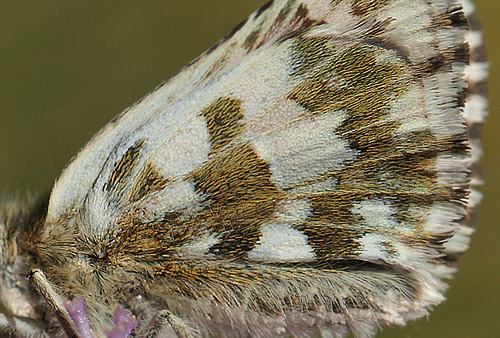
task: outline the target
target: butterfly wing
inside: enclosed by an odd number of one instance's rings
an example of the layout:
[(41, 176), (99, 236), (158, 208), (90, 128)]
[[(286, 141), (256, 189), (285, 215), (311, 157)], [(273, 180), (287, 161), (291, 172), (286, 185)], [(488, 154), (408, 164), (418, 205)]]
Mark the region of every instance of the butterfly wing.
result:
[[(132, 306), (122, 288), (123, 281), (135, 283), (140, 297), (153, 301), (155, 310), (166, 308), (204, 332), (265, 336), (290, 333), (301, 335), (319, 331), (341, 334), (350, 330), (369, 335), (381, 324), (400, 324), (426, 314), (428, 308), (443, 301), (443, 279), (455, 271), (449, 262), (467, 247), (469, 229), (462, 225), (468, 206), (470, 154), (467, 128), (462, 112), (467, 93), (463, 70), (468, 61), (468, 46), (464, 39), (469, 24), (456, 1), (286, 1), (271, 2), (177, 75), (112, 121), (82, 150), (63, 172), (52, 192), (47, 222), (41, 237), (50, 249), (78, 233), (71, 259), (61, 264), (51, 278), (63, 289), (86, 296), (90, 309), (104, 302), (100, 290), (115, 290), (105, 302)], [(62, 225), (70, 231), (64, 236), (53, 236)], [(153, 309), (138, 314), (145, 323)], [(91, 309), (91, 320), (98, 322), (100, 313)], [(54, 255), (48, 248), (41, 258)]]

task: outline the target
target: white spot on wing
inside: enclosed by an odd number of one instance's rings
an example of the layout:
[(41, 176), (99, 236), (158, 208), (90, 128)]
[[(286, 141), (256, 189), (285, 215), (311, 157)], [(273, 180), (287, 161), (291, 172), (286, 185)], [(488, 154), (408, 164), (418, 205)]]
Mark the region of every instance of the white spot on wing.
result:
[(468, 16), (475, 12), (475, 5), (469, 0), (461, 0), (464, 13)]
[[(469, 206), (472, 208), (476, 207), (480, 202), (482, 199), (482, 193), (475, 189), (471, 189), (469, 197)], [(481, 180), (473, 179), (472, 178), (471, 183), (474, 186), (481, 185), (482, 183), (482, 181)]]
[(425, 261), (428, 253), (425, 249), (421, 250), (409, 246), (394, 240), (386, 235), (370, 233), (371, 234), (366, 234), (358, 240), (362, 247), (360, 254), (360, 258), (372, 261), (383, 261), (392, 264), (398, 264), (407, 268), (419, 268)]
[(165, 189), (151, 195), (141, 206), (150, 219), (156, 219), (165, 214), (165, 212), (181, 211), (187, 215), (198, 212), (201, 207), (199, 203), (200, 198), (197, 195), (195, 191), (194, 185), (192, 182), (181, 180), (169, 184)]
[(261, 230), (262, 234), (256, 247), (248, 253), (248, 257), (253, 260), (270, 261), (305, 261), (314, 259), (315, 257), (313, 249), (307, 242), (307, 236), (298, 230), (294, 229), (289, 225), (277, 223), (271, 223), (266, 225), (262, 226)]
[(365, 200), (361, 202), (356, 204), (355, 203), (351, 213), (360, 215), (364, 218), (366, 222), (369, 227), (385, 228), (388, 229), (395, 228), (399, 225), (394, 216), (395, 211), (389, 202), (380, 200)]
[(367, 234), (358, 240), (362, 247), (362, 251), (360, 257), (365, 259), (376, 260), (383, 260), (387, 258), (386, 249), (383, 243), (388, 240), (383, 236), (378, 234)]
[(396, 121), (400, 121), (401, 125), (398, 129), (397, 134), (404, 134), (424, 130), (430, 128), (426, 110), (424, 105), (421, 104), (423, 99), (421, 89), (414, 85), (413, 85), (399, 98), (393, 102), (390, 111), (389, 119)]
[(467, 80), (470, 81), (475, 82), (479, 82), (483, 81), (487, 78), (489, 65), (487, 62), (473, 62), (465, 68), (464, 72)]
[(195, 238), (190, 242), (184, 245), (180, 248), (178, 252), (178, 256), (185, 258), (189, 257), (193, 258), (198, 257), (202, 257), (207, 255), (211, 247), (219, 242), (220, 236), (210, 233), (207, 231), (200, 236)]
[(487, 100), (484, 96), (477, 94), (471, 94), (467, 99), (465, 106), (463, 115), (466, 120), (470, 123), (479, 123), (483, 122), (487, 114), (487, 110), (488, 104)]
[(338, 112), (316, 116), (312, 116), (288, 125), (286, 129), (278, 130), (272, 133), (258, 137), (253, 143), (259, 155), (269, 163), (274, 183), (280, 188), (285, 189), (293, 185), (316, 177), (329, 171), (341, 169), (346, 161), (354, 159), (355, 151), (351, 150), (347, 141), (340, 138), (334, 133), (335, 128), (344, 120), (345, 114)]
[(473, 31), (468, 31), (465, 35), (465, 39), (469, 44), (471, 50), (473, 50), (481, 46), (483, 42), (482, 41), (482, 32), (477, 30), (471, 30)]

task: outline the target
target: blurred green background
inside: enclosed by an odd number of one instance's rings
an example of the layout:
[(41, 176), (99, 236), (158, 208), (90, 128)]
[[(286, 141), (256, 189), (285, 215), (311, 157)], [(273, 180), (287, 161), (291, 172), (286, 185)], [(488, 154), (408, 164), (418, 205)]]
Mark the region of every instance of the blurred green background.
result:
[[(54, 0), (50, 1), (0, 1), (0, 190), (15, 190), (25, 187), (38, 191), (49, 189), (65, 164), (94, 133), (115, 115), (141, 97), (165, 79), (173, 75), (254, 10), (264, 4), (267, 0), (173, 0), (163, 1), (143, 0), (83, 1)], [(484, 199), (479, 211), (478, 231), (473, 237), (471, 248), (462, 259), (460, 271), (452, 282), (447, 301), (435, 309), (429, 318), (410, 323), (406, 328), (385, 329), (379, 337), (500, 337), (500, 228), (498, 224), (500, 193), (499, 157), (500, 121), (497, 112), (500, 106), (499, 86), (500, 35), (500, 2), (496, 0), (476, 0), (477, 10), (483, 24), (488, 55), (491, 62), (490, 92), (491, 96), (490, 115), (484, 131), (484, 158), (485, 176)]]

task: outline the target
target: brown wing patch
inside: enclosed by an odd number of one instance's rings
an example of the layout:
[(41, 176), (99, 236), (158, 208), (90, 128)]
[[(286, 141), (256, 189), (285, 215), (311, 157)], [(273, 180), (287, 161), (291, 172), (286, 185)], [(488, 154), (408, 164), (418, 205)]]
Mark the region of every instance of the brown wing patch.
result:
[[(308, 244), (314, 248), (314, 252), (318, 260), (331, 259), (336, 260), (353, 258), (357, 257), (357, 253), (361, 247), (358, 240), (365, 232), (361, 229), (356, 229), (339, 226), (334, 226), (330, 223), (316, 222), (309, 221), (293, 227), (303, 232), (308, 238)], [(349, 209), (345, 209), (344, 214), (353, 217)], [(328, 203), (324, 205), (332, 208), (332, 203)], [(315, 212), (319, 212), (317, 203)], [(338, 206), (338, 210), (345, 206)]]
[(242, 120), (244, 117), (241, 106), (241, 101), (227, 97), (222, 97), (205, 109), (202, 113), (206, 120), (211, 142), (211, 153), (217, 153), (224, 147), (227, 145), (244, 130), (244, 126)]
[(268, 163), (260, 158), (249, 144), (241, 144), (224, 150), (212, 158), (202, 167), (187, 178), (194, 181), (197, 193), (205, 195), (210, 202), (210, 206), (198, 215), (198, 220), (205, 223), (210, 228), (215, 228), (217, 232), (223, 234), (219, 244), (212, 248), (214, 253), (232, 256), (239, 256), (251, 250), (260, 236), (260, 228), (263, 223), (270, 220), (277, 201), (285, 197), (271, 181), (271, 173)]
[(448, 9), (445, 13), (441, 13), (436, 15), (432, 18), (434, 25), (441, 27), (449, 28), (454, 27), (458, 27), (469, 28), (469, 24), (467, 19), (463, 11), (461, 6), (453, 6)]
[(116, 162), (113, 170), (106, 184), (104, 185), (103, 190), (112, 191), (118, 193), (122, 191), (126, 184), (126, 180), (131, 173), (135, 166), (138, 158), (140, 154), (140, 151), (143, 146), (145, 141), (142, 139), (140, 139), (132, 146), (127, 150), (120, 160)]
[(128, 194), (128, 198), (130, 202), (135, 202), (139, 200), (153, 192), (158, 191), (166, 187), (173, 180), (164, 177), (159, 173), (156, 167), (152, 162), (148, 162), (144, 168), (141, 171), (135, 181), (133, 186)]
[(356, 16), (365, 16), (389, 4), (390, 0), (352, 0), (351, 2), (352, 14)]

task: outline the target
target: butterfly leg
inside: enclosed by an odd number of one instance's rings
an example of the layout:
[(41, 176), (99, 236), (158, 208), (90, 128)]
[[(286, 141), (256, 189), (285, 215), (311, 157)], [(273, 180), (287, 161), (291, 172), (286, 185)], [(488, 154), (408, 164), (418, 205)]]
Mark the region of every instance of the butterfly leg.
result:
[(68, 337), (73, 338), (86, 338), (81, 335), (64, 306), (63, 299), (54, 289), (42, 271), (38, 269), (32, 269), (27, 278), (37, 291), (45, 300), (56, 316)]
[(162, 336), (162, 332), (165, 327), (171, 327), (171, 328), (179, 338), (194, 338), (195, 336), (193, 332), (194, 330), (190, 327), (178, 317), (173, 314), (167, 310), (162, 310), (157, 313), (151, 320), (146, 330), (148, 338), (156, 338)]

